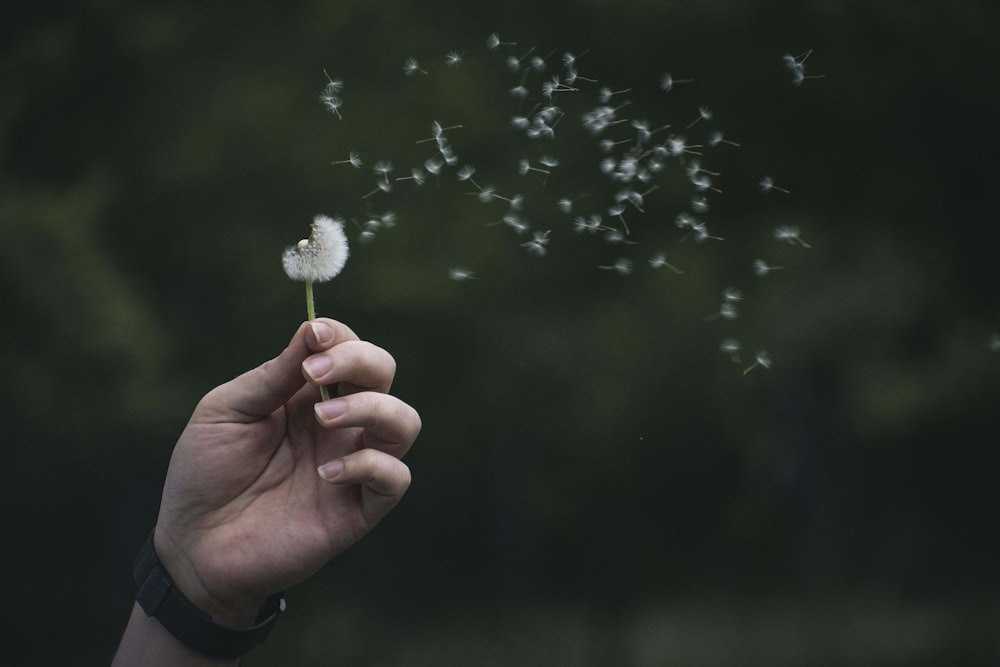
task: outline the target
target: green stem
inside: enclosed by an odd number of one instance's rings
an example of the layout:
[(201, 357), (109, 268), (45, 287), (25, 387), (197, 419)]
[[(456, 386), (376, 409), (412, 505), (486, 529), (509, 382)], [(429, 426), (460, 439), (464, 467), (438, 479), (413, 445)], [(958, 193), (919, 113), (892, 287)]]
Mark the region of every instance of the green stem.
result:
[[(314, 320), (316, 316), (315, 311), (315, 306), (313, 290), (313, 284), (310, 280), (305, 282), (306, 290), (306, 295), (307, 317), (310, 321)], [(330, 400), (329, 392), (326, 386), (320, 386), (321, 400)]]

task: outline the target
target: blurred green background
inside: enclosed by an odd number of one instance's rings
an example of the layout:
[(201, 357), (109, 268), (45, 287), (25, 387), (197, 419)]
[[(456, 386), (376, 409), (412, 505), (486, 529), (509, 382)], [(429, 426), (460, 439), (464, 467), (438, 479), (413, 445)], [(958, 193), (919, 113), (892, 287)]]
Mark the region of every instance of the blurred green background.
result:
[[(205, 391), (278, 352), (304, 316), (302, 288), (282, 275), (279, 253), (304, 235), (316, 212), (348, 218), (354, 253), (341, 277), (317, 289), (318, 309), (392, 352), (400, 366), (394, 392), (420, 410), (425, 427), (409, 458), (415, 481), (405, 500), (375, 532), (289, 596), (289, 612), (247, 664), (456, 665), (995, 665), (1000, 658), (997, 398), (1000, 394), (997, 293), (1000, 12), (993, 2), (564, 1), (200, 3), (83, 1), (12, 3), (0, 30), (0, 268), (3, 277), (2, 386), (8, 650), (39, 652), (28, 664), (105, 664), (132, 606), (131, 558), (153, 523), (169, 453), (193, 406)], [(578, 120), (604, 84), (621, 91), (621, 118), (645, 118), (700, 143), (716, 128), (741, 145), (704, 149), (703, 166), (720, 172), (705, 221), (724, 241), (693, 242), (673, 224), (692, 191), (678, 164), (659, 175), (642, 214), (629, 209), (629, 245), (576, 233), (552, 203), (572, 196), (578, 211), (598, 211), (617, 189), (596, 167), (601, 154)], [(404, 180), (369, 198), (375, 159), (392, 160), (400, 177), (431, 155), (431, 121), (463, 127), (446, 132), (461, 161), (504, 194), (523, 193), (534, 230), (551, 230), (547, 255), (533, 256), (501, 221), (503, 202), (482, 203), (448, 171), (419, 188)], [(552, 140), (527, 140), (508, 125), (512, 114), (532, 109), (506, 92), (521, 80), (503, 62), (534, 48), (548, 70), (527, 75), (534, 99), (567, 50), (579, 55), (580, 91), (557, 97), (566, 110)], [(324, 71), (344, 81), (342, 120), (322, 109)], [(781, 57), (811, 50), (805, 74), (826, 75), (794, 87)], [(364, 221), (390, 209), (399, 221), (366, 244), (358, 239)], [(548, 179), (515, 173), (518, 159), (559, 158)], [(738, 320), (712, 318), (729, 286), (743, 290)], [(797, 225), (812, 248), (776, 243), (773, 228)], [(660, 249), (684, 274), (647, 268), (646, 259)], [(745, 346), (739, 365), (718, 349), (732, 335)], [(774, 367), (742, 374), (760, 349), (770, 352)], [(755, 184), (766, 174), (793, 193), (761, 194)], [(750, 268), (758, 257), (786, 268), (759, 279)], [(635, 260), (630, 276), (599, 269), (620, 257)], [(663, 72), (694, 81), (659, 90)], [(360, 151), (363, 169), (329, 163)], [(486, 49), (492, 31), (519, 45)], [(456, 265), (476, 272), (472, 281), (449, 280)], [(416, 58), (427, 74), (402, 72), (407, 57)], [(685, 129), (704, 104), (714, 116)], [(444, 62), (452, 49), (465, 55), (456, 69)], [(635, 136), (626, 123), (607, 136)]]

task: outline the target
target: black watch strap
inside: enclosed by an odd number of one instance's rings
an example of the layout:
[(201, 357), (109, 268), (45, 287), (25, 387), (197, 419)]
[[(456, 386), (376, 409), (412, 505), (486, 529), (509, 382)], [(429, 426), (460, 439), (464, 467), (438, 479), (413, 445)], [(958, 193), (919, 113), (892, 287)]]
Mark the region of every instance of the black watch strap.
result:
[(241, 656), (257, 645), (263, 642), (285, 607), (284, 595), (280, 593), (268, 598), (251, 627), (244, 629), (235, 629), (216, 624), (209, 615), (201, 611), (179, 591), (154, 552), (152, 532), (140, 550), (133, 564), (133, 576), (138, 588), (136, 599), (148, 616), (155, 618), (178, 640), (193, 650), (213, 658), (232, 658)]

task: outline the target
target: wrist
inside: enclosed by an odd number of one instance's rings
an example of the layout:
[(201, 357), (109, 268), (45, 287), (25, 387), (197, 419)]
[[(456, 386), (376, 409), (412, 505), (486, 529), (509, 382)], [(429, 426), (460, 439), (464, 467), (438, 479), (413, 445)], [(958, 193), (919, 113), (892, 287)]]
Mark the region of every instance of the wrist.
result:
[(157, 558), (179, 592), (196, 607), (221, 625), (233, 628), (243, 628), (251, 626), (266, 598), (262, 596), (242, 595), (222, 595), (215, 592), (219, 587), (210, 587), (203, 572), (208, 568), (197, 564), (191, 554), (192, 549), (186, 549), (171, 537), (159, 524), (154, 531), (153, 546)]
[(232, 658), (240, 656), (264, 641), (285, 606), (283, 594), (277, 594), (268, 598), (250, 625), (230, 626), (220, 624), (220, 619), (215, 618), (199, 608), (180, 591), (158, 557), (154, 545), (154, 536), (150, 535), (133, 563), (133, 574), (139, 589), (135, 599), (148, 617), (156, 619), (164, 629), (183, 645), (199, 654), (213, 658)]

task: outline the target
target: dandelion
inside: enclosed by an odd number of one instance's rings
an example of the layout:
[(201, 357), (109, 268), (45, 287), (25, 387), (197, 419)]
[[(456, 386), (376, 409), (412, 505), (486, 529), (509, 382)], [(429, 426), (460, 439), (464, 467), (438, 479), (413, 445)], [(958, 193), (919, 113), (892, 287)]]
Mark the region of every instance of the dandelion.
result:
[(507, 57), (506, 62), (509, 69), (516, 72), (520, 67), (521, 62), (531, 54), (535, 49), (535, 47), (532, 47), (519, 58), (513, 55)]
[(550, 79), (542, 83), (542, 93), (545, 97), (550, 98), (555, 94), (561, 92), (578, 92), (578, 89), (561, 81), (557, 74)]
[(625, 233), (617, 229), (608, 227), (602, 227), (605, 231), (604, 238), (607, 243), (612, 244), (636, 245), (636, 242), (627, 240)]
[(319, 98), (324, 107), (330, 112), (335, 114), (341, 119), (340, 108), (343, 104), (340, 94), (343, 88), (343, 80), (331, 78), (325, 69), (323, 74), (327, 77), (328, 82), (321, 93)]
[(667, 72), (662, 75), (660, 79), (660, 88), (665, 92), (670, 92), (676, 84), (692, 83), (693, 79), (675, 79), (671, 73)]
[(668, 262), (664, 253), (660, 252), (655, 255), (648, 261), (651, 268), (656, 269), (666, 267), (673, 272), (679, 275), (684, 273), (683, 271)]
[(798, 244), (806, 248), (811, 248), (811, 245), (806, 242), (801, 238), (799, 227), (787, 225), (777, 227), (774, 231), (774, 238), (779, 241), (783, 241), (792, 244)]
[(489, 50), (496, 50), (500, 46), (516, 46), (518, 42), (509, 42), (501, 41), (498, 33), (494, 32), (487, 37), (486, 45)]
[(629, 275), (632, 271), (633, 265), (630, 259), (624, 258), (620, 258), (614, 262), (614, 264), (606, 266), (598, 266), (597, 268), (604, 270), (611, 270), (621, 275)]
[(457, 282), (462, 282), (476, 278), (475, 277), (473, 271), (459, 267), (453, 267), (448, 270), (448, 278)]
[(410, 57), (404, 61), (403, 70), (406, 75), (411, 76), (417, 73), (420, 73), (425, 75), (428, 73), (420, 67), (418, 61), (414, 58)]
[(714, 147), (723, 144), (729, 145), (740, 148), (741, 144), (724, 138), (724, 133), (718, 130), (711, 132), (707, 140), (707, 144), (711, 147)]
[(811, 54), (813, 50), (811, 49), (798, 56), (793, 56), (787, 53), (783, 55), (782, 60), (786, 68), (791, 72), (793, 85), (799, 86), (807, 79), (825, 78), (825, 75), (805, 75), (805, 61)]
[[(307, 314), (309, 320), (315, 319), (316, 315), (313, 291), (313, 283), (330, 281), (341, 272), (349, 256), (349, 247), (342, 220), (334, 219), (324, 215), (316, 215), (313, 221), (309, 237), (301, 240), (294, 246), (286, 249), (282, 256), (283, 269), (291, 280), (305, 282)], [(321, 387), (322, 400), (328, 400), (329, 394), (325, 387)]]
[(549, 235), (551, 230), (543, 232), (534, 232), (533, 237), (530, 241), (522, 244), (529, 252), (538, 256), (544, 256), (547, 252), (547, 247), (550, 240)]
[(764, 260), (758, 259), (753, 262), (753, 270), (755, 275), (759, 277), (765, 276), (772, 271), (783, 269), (785, 267), (779, 266), (769, 266)]
[(332, 165), (345, 164), (349, 164), (356, 169), (358, 169), (363, 165), (359, 152), (351, 151), (347, 159), (343, 160), (337, 160), (330, 163)]
[(424, 169), (429, 173), (438, 176), (443, 168), (444, 162), (436, 156), (429, 158), (424, 162)]
[(600, 215), (595, 214), (586, 217), (582, 216), (575, 217), (573, 221), (574, 230), (578, 233), (587, 232), (592, 234), (603, 229), (608, 229), (601, 224), (602, 220)]
[(787, 194), (791, 194), (789, 190), (775, 185), (773, 180), (770, 176), (765, 176), (760, 179), (758, 186), (761, 191), (766, 194), (772, 191), (778, 191)]
[(622, 202), (618, 202), (608, 208), (607, 212), (610, 217), (618, 217), (624, 228), (624, 232), (626, 235), (630, 234), (629, 228), (624, 218), (624, 212), (627, 206)]
[(617, 90), (613, 90), (609, 87), (605, 86), (599, 89), (598, 93), (598, 97), (600, 104), (608, 104), (614, 96), (623, 94), (631, 91), (631, 88)]
[(550, 170), (532, 166), (529, 160), (525, 159), (520, 159), (518, 167), (518, 173), (523, 176), (528, 174), (530, 172), (538, 172), (546, 175), (550, 174)]
[(448, 66), (452, 68), (456, 68), (460, 66), (462, 62), (464, 56), (464, 52), (460, 52), (453, 50), (446, 54), (445, 59)]
[(739, 341), (733, 338), (725, 338), (720, 345), (720, 350), (728, 355), (734, 363), (740, 363), (740, 358), (739, 354), (741, 347)]
[(686, 154), (700, 155), (701, 154), (691, 149), (695, 148), (699, 148), (701, 145), (688, 145), (684, 136), (670, 136), (662, 147), (667, 156), (672, 157), (680, 157)]
[(722, 302), (716, 312), (706, 317), (705, 320), (712, 320), (721, 318), (727, 320), (733, 320), (737, 319), (739, 314), (737, 304), (742, 301), (742, 293), (736, 288), (729, 287), (722, 291)]
[(389, 184), (388, 174), (394, 170), (394, 166), (391, 162), (379, 160), (375, 163), (373, 170), (375, 173), (383, 178), (385, 183)]
[(426, 179), (426, 173), (421, 169), (416, 167), (411, 170), (411, 174), (408, 176), (397, 177), (395, 180), (397, 181), (412, 180), (417, 187), (422, 186)]
[(767, 370), (771, 368), (772, 364), (771, 358), (768, 352), (763, 350), (756, 353), (754, 362), (743, 371), (743, 375), (747, 374), (759, 367)]
[(457, 179), (461, 182), (468, 181), (481, 192), (483, 189), (472, 177), (476, 170), (474, 166), (466, 164), (456, 172)]
[(513, 212), (509, 212), (502, 217), (501, 222), (512, 229), (516, 233), (520, 235), (529, 230), (529, 226), (521, 216)]
[(713, 112), (706, 106), (701, 106), (698, 110), (698, 116), (690, 123), (686, 127), (686, 129), (689, 129), (702, 120), (710, 120), (713, 116)]

